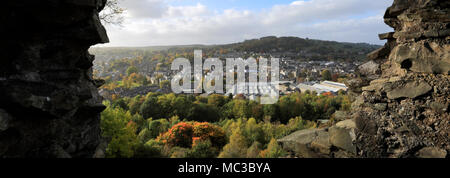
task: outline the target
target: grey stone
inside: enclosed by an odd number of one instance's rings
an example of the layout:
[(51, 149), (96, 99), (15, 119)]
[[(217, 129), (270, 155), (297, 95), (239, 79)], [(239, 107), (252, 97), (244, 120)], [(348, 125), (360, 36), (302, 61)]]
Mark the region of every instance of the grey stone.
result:
[(1, 109), (0, 110), (0, 132), (3, 131), (4, 131), (9, 128), (9, 123), (12, 119), (12, 118), (5, 110)]
[(311, 148), (319, 152), (327, 155), (330, 154), (331, 150), (330, 151), (332, 144), (331, 146), (329, 134), (328, 132), (318, 132), (318, 134), (315, 140), (311, 142)]
[(422, 158), (445, 158), (447, 154), (447, 152), (446, 150), (435, 147), (425, 147), (418, 151), (417, 156), (417, 157)]
[(378, 103), (374, 105), (374, 109), (378, 110), (379, 111), (385, 111), (387, 108), (387, 103)]
[(430, 106), (435, 112), (442, 113), (446, 111), (448, 107), (448, 102), (447, 104), (439, 102), (432, 102), (430, 105)]
[(352, 104), (352, 106), (351, 104), (352, 109), (356, 109), (363, 106), (364, 102), (364, 100), (363, 96), (358, 96)]
[(349, 119), (349, 115), (348, 112), (344, 111), (336, 111), (333, 115), (333, 116), (336, 122), (337, 121), (342, 121), (348, 119)]
[(414, 99), (415, 98), (423, 95), (427, 93), (432, 90), (432, 88), (428, 83), (424, 82), (418, 82), (414, 81), (416, 82), (411, 82), (406, 84), (403, 86), (397, 88), (389, 92), (387, 92), (387, 96), (389, 99), (408, 98)]
[(448, 74), (450, 70), (450, 53), (444, 51), (448, 51), (448, 47), (441, 46), (434, 42), (420, 42), (422, 43), (417, 43), (401, 45), (396, 46), (392, 51), (390, 58), (393, 62), (397, 63), (398, 67), (415, 72), (435, 74)]
[(388, 84), (389, 78), (380, 78), (382, 79), (377, 79), (370, 82), (370, 85), (362, 88), (363, 91), (379, 91), (381, 90)]
[(391, 32), (387, 33), (379, 34), (379, 39), (381, 40), (392, 39), (393, 37), (394, 32)]
[[(327, 157), (320, 151), (327, 152), (325, 147), (326, 143), (323, 139), (327, 135), (325, 129), (304, 129), (306, 130), (301, 130), (293, 133), (285, 137), (278, 140), (278, 141), (286, 151), (294, 152), (298, 157), (307, 158), (312, 158)], [(312, 148), (311, 149), (311, 144), (314, 142), (314, 146), (320, 150), (319, 152)], [(320, 134), (322, 139), (315, 141)]]
[(389, 56), (390, 49), (386, 46), (384, 46), (372, 52), (367, 55), (367, 58), (371, 60), (381, 60), (387, 58), (388, 54)]
[(370, 75), (375, 75), (379, 73), (380, 71), (380, 65), (373, 61), (370, 61), (358, 67), (359, 71), (360, 74), (367, 75), (367, 76)]
[(346, 120), (336, 124), (336, 125), (330, 128), (329, 127), (330, 140), (331, 144), (335, 146), (351, 153), (356, 154), (356, 146), (352, 143), (355, 139), (356, 135), (355, 134), (355, 130), (356, 126), (354, 121), (352, 120)]

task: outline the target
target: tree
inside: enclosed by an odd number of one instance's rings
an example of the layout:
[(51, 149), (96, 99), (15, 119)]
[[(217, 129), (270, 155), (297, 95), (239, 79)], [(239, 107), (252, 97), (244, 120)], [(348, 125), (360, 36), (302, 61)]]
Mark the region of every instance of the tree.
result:
[(155, 97), (148, 97), (142, 105), (141, 105), (139, 114), (140, 113), (144, 118), (158, 118), (156, 119), (162, 118), (162, 115), (160, 113), (161, 108), (157, 101), (157, 98)]
[(113, 158), (130, 158), (134, 156), (135, 152), (139, 145), (139, 141), (136, 135), (136, 125), (131, 121), (132, 117), (130, 113), (125, 111), (120, 108), (116, 108), (108, 107), (101, 115), (101, 124), (102, 136), (106, 139), (110, 141), (106, 150), (106, 156)]
[(129, 108), (124, 98), (121, 98), (114, 100), (111, 105), (114, 108), (119, 107), (123, 109), (124, 110), (128, 110)]
[(234, 130), (232, 135), (230, 137), (230, 142), (224, 147), (222, 152), (220, 153), (219, 158), (245, 158), (247, 154), (247, 146), (245, 138), (240, 128), (239, 127)]
[(160, 83), (160, 89), (169, 89), (170, 87), (170, 81), (166, 80), (162, 81)]
[(263, 143), (265, 142), (264, 133), (261, 127), (259, 126), (254, 118), (250, 118), (246, 123), (244, 129), (247, 142), (248, 146), (249, 145), (255, 142)]
[(259, 142), (255, 142), (248, 148), (246, 157), (249, 158), (258, 158), (261, 151), (261, 144)]
[(211, 106), (203, 103), (194, 103), (191, 109), (188, 119), (192, 121), (211, 122), (215, 122), (219, 121), (220, 117), (219, 112), (216, 107)]
[(322, 79), (325, 80), (332, 80), (332, 75), (330, 71), (328, 70), (323, 70), (321, 74), (322, 75)]
[(148, 122), (149, 137), (151, 138), (155, 138), (159, 136), (160, 134), (165, 132), (170, 128), (170, 124), (166, 119), (162, 119), (156, 120), (149, 119)]
[(332, 75), (332, 81), (337, 82), (338, 82), (339, 76), (340, 75), (336, 73)]
[(131, 75), (133, 73), (137, 73), (138, 71), (139, 70), (135, 67), (133, 66), (129, 66), (131, 67), (128, 67), (126, 71), (127, 75)]
[(216, 157), (218, 153), (218, 149), (212, 147), (211, 142), (208, 140), (204, 140), (206, 141), (198, 141), (187, 154), (186, 157), (191, 158), (212, 158)]
[(191, 115), (190, 110), (191, 112), (191, 107), (188, 106), (192, 106), (192, 102), (184, 95), (180, 95), (182, 96), (178, 96), (171, 101), (172, 109), (173, 109), (172, 111), (174, 116), (178, 116), (182, 118), (187, 118)]
[(225, 103), (225, 99), (223, 95), (215, 94), (211, 94), (213, 95), (208, 96), (208, 104), (216, 107), (222, 107)]
[(107, 1), (103, 10), (100, 12), (99, 17), (103, 24), (120, 25), (118, 26), (122, 25), (123, 21), (124, 21), (123, 14), (125, 11), (125, 9), (120, 7), (119, 4), (120, 4), (119, 0), (107, 0)]
[(276, 139), (272, 138), (269, 144), (267, 149), (261, 152), (260, 156), (264, 158), (279, 158), (285, 155), (286, 153), (277, 142)]

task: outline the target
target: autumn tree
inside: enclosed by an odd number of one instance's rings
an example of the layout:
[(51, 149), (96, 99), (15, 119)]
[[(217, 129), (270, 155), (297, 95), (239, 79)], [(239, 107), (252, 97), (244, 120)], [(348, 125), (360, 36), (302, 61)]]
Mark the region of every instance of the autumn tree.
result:
[(261, 151), (261, 144), (259, 142), (255, 142), (248, 148), (246, 157), (249, 158), (259, 158), (259, 155)]
[(264, 158), (279, 158), (285, 155), (286, 153), (277, 142), (273, 137), (268, 145), (267, 149), (261, 152), (260, 156)]
[(240, 128), (236, 128), (233, 132), (233, 133), (230, 137), (230, 142), (224, 147), (222, 152), (220, 153), (219, 158), (245, 158), (247, 154), (247, 147), (246, 140), (241, 129)]
[(326, 69), (327, 70), (323, 70), (321, 74), (323, 80), (332, 80), (332, 75), (330, 71)]

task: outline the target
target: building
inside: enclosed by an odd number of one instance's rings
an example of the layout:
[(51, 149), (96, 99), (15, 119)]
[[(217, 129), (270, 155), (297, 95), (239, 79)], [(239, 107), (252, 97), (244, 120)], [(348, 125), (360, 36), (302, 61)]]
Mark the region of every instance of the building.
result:
[(322, 84), (320, 85), (329, 86), (327, 87), (337, 88), (341, 90), (347, 91), (348, 89), (348, 88), (345, 84), (336, 82), (328, 81), (324, 81), (320, 83)]
[(328, 81), (324, 81), (319, 84), (320, 83), (310, 82), (305, 82), (298, 85), (297, 84), (297, 88), (302, 92), (311, 91), (311, 92), (315, 92), (319, 95), (323, 93), (331, 92), (332, 93), (337, 94), (339, 90), (347, 91), (348, 87), (345, 84), (341, 83), (334, 82)]

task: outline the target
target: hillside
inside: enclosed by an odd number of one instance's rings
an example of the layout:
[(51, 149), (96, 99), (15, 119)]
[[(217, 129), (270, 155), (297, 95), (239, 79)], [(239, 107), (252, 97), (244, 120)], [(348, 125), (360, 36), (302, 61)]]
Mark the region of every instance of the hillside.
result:
[(165, 46), (133, 47), (94, 47), (90, 49), (91, 53), (97, 56), (97, 59), (102, 60), (117, 59), (139, 55), (143, 56), (158, 52), (171, 53), (193, 53), (193, 50), (198, 49), (202, 49), (208, 57), (221, 57), (225, 56), (236, 57), (249, 57), (247, 56), (239, 56), (239, 54), (269, 55), (286, 56), (301, 60), (320, 60), (327, 61), (352, 60), (364, 60), (368, 53), (381, 47), (382, 46), (363, 43), (351, 43), (328, 41), (306, 39), (295, 37), (277, 37), (271, 36), (258, 39), (247, 40), (239, 43), (216, 45), (187, 45)]

